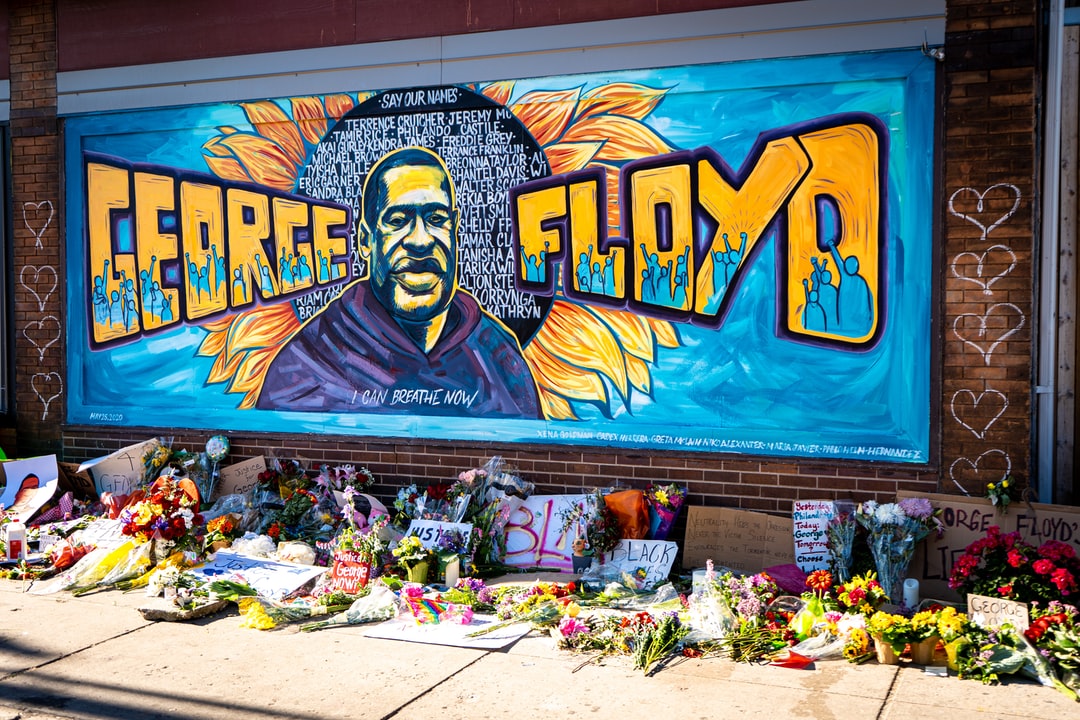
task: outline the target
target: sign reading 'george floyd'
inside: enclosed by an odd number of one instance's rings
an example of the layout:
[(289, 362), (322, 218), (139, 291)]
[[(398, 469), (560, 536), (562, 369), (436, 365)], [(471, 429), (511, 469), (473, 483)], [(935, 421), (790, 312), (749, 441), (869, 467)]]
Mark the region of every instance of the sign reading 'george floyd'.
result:
[(203, 427), (208, 413), (235, 430), (270, 430), (286, 422), (298, 432), (586, 445), (925, 462), (929, 445), (930, 194), (932, 63), (909, 53), (870, 53), (359, 93), (347, 93), (74, 117), (68, 120), (69, 420), (85, 424), (151, 424), (167, 410), (170, 426)]

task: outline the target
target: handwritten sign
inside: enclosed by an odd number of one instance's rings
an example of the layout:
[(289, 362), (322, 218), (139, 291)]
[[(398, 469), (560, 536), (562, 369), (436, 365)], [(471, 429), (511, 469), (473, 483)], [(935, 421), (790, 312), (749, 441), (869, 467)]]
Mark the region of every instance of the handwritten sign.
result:
[(1029, 628), (1029, 613), (1027, 604), (1005, 599), (969, 594), (967, 598), (968, 608), (968, 615), (972, 622), (984, 628), (999, 628), (1006, 623), (1010, 623), (1016, 631), (1021, 633)]
[(219, 496), (234, 494), (244, 494), (251, 490), (257, 482), (258, 475), (266, 470), (266, 459), (262, 456), (257, 456), (242, 462), (233, 464), (219, 469), (218, 491)]
[(227, 550), (219, 550), (213, 559), (190, 570), (193, 574), (201, 576), (207, 581), (225, 579), (247, 583), (261, 595), (274, 600), (280, 601), (329, 569), (325, 567), (313, 566), (249, 556)]
[(360, 553), (348, 550), (335, 550), (333, 557), (333, 564), (331, 569), (329, 586), (334, 591), (354, 595), (358, 593), (360, 589), (366, 587), (370, 578), (371, 568), (370, 563), (364, 561)]
[[(589, 494), (572, 495), (534, 495), (525, 500), (511, 515), (507, 524), (505, 564), (516, 567), (539, 567), (559, 570), (565, 572), (573, 572), (572, 549), (571, 545), (575, 535), (575, 529), (562, 530), (564, 514), (571, 511), (576, 506), (585, 506), (591, 502)], [(584, 534), (584, 524), (579, 530)]]
[(79, 472), (79, 463), (58, 462), (59, 476), (62, 490), (67, 489), (71, 490), (78, 498), (96, 500), (97, 496), (94, 483), (86, 472)]
[(830, 553), (827, 546), (826, 529), (829, 519), (835, 515), (835, 504), (828, 500), (794, 500), (792, 514), (795, 562), (801, 570), (808, 573), (816, 570), (829, 568)]
[(122, 533), (122, 525), (119, 519), (101, 518), (90, 523), (87, 527), (73, 533), (75, 539), (85, 545), (91, 545), (101, 548), (115, 548), (132, 539)]
[(145, 479), (144, 457), (161, 445), (160, 439), (154, 438), (143, 442), (129, 446), (103, 457), (83, 463), (79, 468), (79, 472), (86, 472), (93, 481), (98, 494), (109, 492), (115, 495), (129, 495), (143, 484)]
[(954, 495), (936, 494), (925, 495), (903, 491), (896, 496), (901, 499), (908, 497), (927, 497), (935, 509), (941, 510), (939, 517), (945, 528), (944, 535), (940, 538), (933, 534), (917, 548), (909, 568), (908, 576), (919, 579), (922, 596), (954, 602), (963, 601), (960, 596), (947, 585), (954, 563), (971, 543), (985, 536), (990, 526), (998, 526), (1003, 533), (1018, 531), (1025, 541), (1036, 546), (1053, 539), (1070, 544), (1080, 554), (1080, 508), (1059, 505), (1015, 503), (1011, 504), (1007, 513), (1001, 513), (988, 499)]
[(460, 533), (467, 548), (471, 538), (471, 533), (474, 526), (470, 523), (457, 523), (441, 521), (418, 519), (413, 519), (406, 532), (406, 536), (413, 535), (417, 536), (425, 548), (437, 550), (444, 534), (453, 531)]
[(793, 530), (792, 519), (761, 513), (725, 508), (692, 506), (688, 510), (686, 534), (682, 564), (684, 569), (703, 568), (707, 560), (712, 559), (716, 565), (744, 572), (756, 573), (767, 567), (794, 563), (794, 553), (791, 540)]
[(622, 539), (614, 550), (604, 555), (605, 564), (611, 564), (622, 570), (627, 586), (637, 589), (650, 589), (667, 581), (678, 550), (678, 544), (670, 541), (627, 539)]

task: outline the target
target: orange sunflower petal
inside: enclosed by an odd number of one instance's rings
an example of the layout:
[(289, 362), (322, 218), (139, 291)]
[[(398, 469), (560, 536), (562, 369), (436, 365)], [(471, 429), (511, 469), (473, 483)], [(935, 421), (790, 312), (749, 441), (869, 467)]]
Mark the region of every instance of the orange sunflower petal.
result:
[(247, 353), (240, 365), (232, 382), (228, 388), (228, 392), (252, 392), (261, 390), (265, 375), (271, 361), (276, 355), (279, 349), (275, 347), (262, 350), (257, 350)]
[(655, 360), (654, 335), (649, 325), (643, 317), (627, 311), (590, 305), (589, 310), (610, 328), (621, 346), (627, 353), (648, 362)]
[(649, 366), (646, 362), (632, 355), (626, 355), (626, 359), (628, 375), (631, 385), (639, 391), (647, 395), (651, 395), (651, 374)]
[(509, 101), (515, 84), (514, 81), (500, 81), (487, 84), (481, 90), (482, 94), (494, 101), (502, 105), (506, 105)]
[(355, 102), (351, 96), (347, 94), (335, 94), (326, 96), (323, 101), (328, 117), (336, 120), (340, 118), (355, 106)]
[(214, 356), (222, 352), (226, 348), (227, 331), (223, 329), (213, 329), (209, 327), (209, 323), (202, 326), (208, 333), (201, 343), (196, 354), (205, 357)]
[(222, 179), (243, 182), (251, 182), (252, 178), (244, 169), (242, 165), (235, 158), (223, 158), (205, 155), (204, 159), (213, 174)]
[(240, 104), (248, 118), (259, 134), (277, 144), (293, 162), (298, 165), (304, 161), (305, 155), (303, 143), (299, 129), (296, 124), (276, 103), (269, 101)]
[(222, 383), (231, 381), (234, 377), (244, 357), (244, 354), (236, 354), (231, 359), (227, 359), (226, 353), (220, 353), (215, 359), (207, 379), (207, 383)]
[(669, 89), (659, 89), (636, 83), (616, 82), (597, 87), (585, 93), (579, 105), (579, 119), (603, 114), (620, 115), (641, 120), (651, 113), (667, 93)]
[(569, 173), (586, 167), (603, 145), (603, 141), (568, 143), (556, 143), (548, 145), (544, 149), (545, 154), (552, 169), (553, 174)]
[(228, 331), (227, 351), (229, 355), (246, 350), (259, 349), (279, 345), (293, 335), (301, 326), (291, 303), (281, 303), (276, 305), (258, 309), (239, 315)]
[(670, 322), (653, 318), (647, 318), (649, 325), (656, 337), (659, 344), (664, 347), (674, 348), (678, 347), (680, 343), (676, 329)]
[(637, 120), (619, 116), (604, 115), (585, 119), (570, 126), (562, 137), (563, 142), (608, 140), (597, 154), (597, 159), (619, 162), (672, 152), (675, 148), (667, 143), (662, 137), (648, 126)]
[[(528, 129), (541, 146), (557, 141), (570, 123), (582, 88), (578, 88), (561, 91), (536, 91), (528, 93), (520, 98), (518, 102), (511, 106), (511, 110)], [(583, 138), (587, 140), (601, 140), (604, 138)]]
[(292, 98), (291, 103), (293, 116), (301, 134), (306, 141), (311, 144), (317, 144), (327, 132), (328, 127), (323, 104), (315, 97), (305, 97), (301, 98)]
[(291, 190), (295, 183), (298, 166), (291, 161), (281, 147), (266, 138), (245, 133), (237, 133), (220, 139), (219, 145), (224, 145), (232, 150), (237, 160), (249, 173), (254, 182), (282, 190)]

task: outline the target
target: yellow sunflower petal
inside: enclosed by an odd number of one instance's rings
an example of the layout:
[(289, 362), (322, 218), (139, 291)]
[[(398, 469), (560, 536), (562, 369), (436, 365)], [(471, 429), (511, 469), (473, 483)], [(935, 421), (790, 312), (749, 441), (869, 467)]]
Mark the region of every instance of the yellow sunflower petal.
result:
[[(541, 146), (557, 141), (572, 120), (581, 89), (581, 87), (562, 91), (536, 91), (528, 93), (520, 98), (518, 102), (511, 106), (511, 110), (529, 130)], [(604, 138), (582, 138), (586, 140), (601, 140)]]
[(589, 310), (605, 324), (610, 327), (622, 348), (629, 354), (648, 362), (655, 360), (654, 335), (647, 321), (642, 317), (627, 311), (597, 306), (590, 306)]
[(523, 352), (537, 379), (537, 383), (540, 388), (565, 398), (590, 402), (607, 402), (607, 393), (603, 381), (597, 373), (574, 366), (565, 362), (534, 341)]
[(515, 84), (514, 81), (500, 81), (487, 84), (482, 88), (481, 93), (490, 99), (502, 105), (506, 105), (509, 101)]
[(552, 169), (553, 174), (567, 173), (582, 169), (592, 160), (604, 143), (600, 141), (592, 142), (570, 143), (556, 143), (548, 145), (544, 149), (545, 154)]
[(207, 357), (216, 355), (222, 352), (226, 346), (227, 332), (222, 329), (215, 330), (209, 327), (209, 322), (203, 327), (208, 333), (201, 343), (197, 351), (197, 355)]
[(597, 87), (585, 93), (579, 105), (579, 118), (591, 117), (602, 114), (621, 115), (641, 120), (651, 113), (668, 91), (667, 89), (652, 88), (638, 83), (617, 82)]
[(234, 377), (244, 358), (244, 354), (236, 354), (229, 359), (225, 353), (220, 353), (215, 359), (207, 379), (207, 383), (223, 383), (230, 382)]
[(563, 142), (607, 140), (604, 145), (597, 154), (597, 159), (619, 162), (672, 152), (675, 148), (667, 143), (662, 137), (648, 126), (638, 120), (619, 116), (603, 115), (575, 122), (568, 128), (561, 138)]
[(577, 420), (576, 415), (567, 400), (540, 387), (539, 395), (545, 419), (564, 420)]
[(231, 355), (240, 351), (264, 348), (278, 345), (292, 336), (300, 328), (300, 323), (290, 302), (258, 309), (240, 314), (228, 331), (227, 354)]
[(327, 132), (328, 127), (323, 105), (317, 97), (304, 97), (302, 98), (292, 98), (291, 103), (293, 116), (301, 134), (306, 141), (311, 144), (317, 144)]
[(298, 166), (304, 161), (305, 155), (303, 143), (299, 129), (296, 124), (276, 103), (269, 101), (262, 101), (251, 103), (240, 103), (248, 118), (260, 135), (270, 140), (276, 145)]
[(577, 367), (593, 370), (607, 376), (625, 399), (627, 393), (627, 381), (625, 364), (622, 351), (610, 329), (588, 310), (564, 301), (556, 301), (551, 312), (533, 342), (538, 343), (557, 357)]
[(261, 388), (268, 368), (271, 361), (280, 349), (276, 347), (262, 350), (257, 350), (247, 353), (236, 372), (233, 380), (228, 387), (228, 392), (250, 392), (255, 391), (256, 396)]
[(632, 355), (627, 355), (626, 358), (628, 376), (632, 386), (639, 391), (651, 396), (651, 372), (648, 364), (644, 361)]
[(670, 322), (653, 318), (646, 318), (660, 345), (664, 347), (674, 348), (679, 346), (679, 341), (677, 331), (674, 326)]

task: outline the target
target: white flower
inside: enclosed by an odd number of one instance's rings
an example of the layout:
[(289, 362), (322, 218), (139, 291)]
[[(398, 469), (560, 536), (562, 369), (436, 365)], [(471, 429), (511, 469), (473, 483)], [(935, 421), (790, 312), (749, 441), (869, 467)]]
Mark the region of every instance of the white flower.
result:
[(873, 516), (878, 506), (877, 501), (870, 500), (861, 504), (859, 508), (859, 512), (864, 515), (869, 516)]
[(895, 503), (887, 503), (878, 506), (875, 512), (875, 519), (880, 523), (884, 525), (901, 525), (906, 521), (907, 517), (902, 508)]

